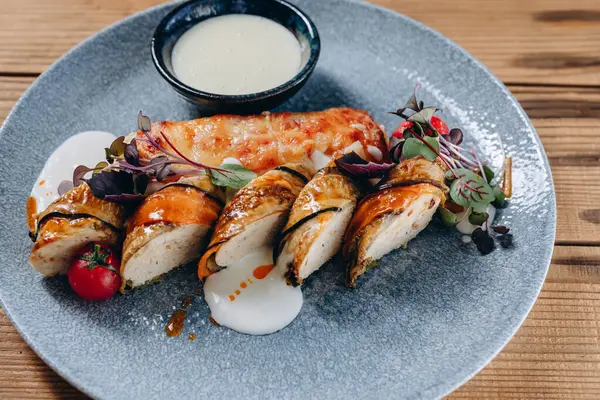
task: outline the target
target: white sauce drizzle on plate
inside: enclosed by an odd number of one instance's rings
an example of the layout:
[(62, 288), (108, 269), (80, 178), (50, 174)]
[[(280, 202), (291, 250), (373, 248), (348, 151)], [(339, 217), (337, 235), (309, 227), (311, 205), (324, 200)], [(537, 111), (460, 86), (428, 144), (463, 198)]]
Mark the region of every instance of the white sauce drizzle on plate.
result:
[(277, 87), (294, 77), (301, 68), (301, 46), (295, 36), (283, 26), (267, 18), (253, 15), (233, 14), (210, 18), (199, 23), (184, 33), (175, 44), (172, 53), (172, 63), (175, 76), (188, 86), (214, 94), (237, 95), (256, 93)]
[(101, 131), (85, 131), (72, 136), (62, 143), (50, 156), (46, 162), (36, 181), (32, 190), (31, 195), (36, 200), (37, 208), (37, 212), (45, 210), (47, 206), (59, 197), (57, 190), (60, 183), (64, 180), (72, 180), (74, 169), (79, 165), (86, 165), (92, 167), (98, 162), (105, 160), (105, 153), (104, 148), (109, 146), (116, 137), (114, 134)]
[[(219, 324), (239, 332), (254, 335), (262, 335), (272, 333), (282, 329), (292, 322), (301, 310), (303, 302), (303, 295), (300, 287), (291, 287), (285, 282), (282, 271), (275, 268), (271, 269), (273, 262), (271, 247), (263, 247), (247, 255), (234, 264), (208, 277), (204, 285), (204, 297), (211, 311), (212, 318)], [(262, 276), (269, 271), (268, 275)]]

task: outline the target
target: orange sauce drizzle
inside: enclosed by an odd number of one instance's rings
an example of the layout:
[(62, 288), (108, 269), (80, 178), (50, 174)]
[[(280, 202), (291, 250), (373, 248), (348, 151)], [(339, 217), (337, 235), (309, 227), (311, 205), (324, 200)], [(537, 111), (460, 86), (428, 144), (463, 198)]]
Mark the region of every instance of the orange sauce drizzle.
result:
[(254, 269), (253, 274), (255, 278), (260, 280), (263, 279), (273, 270), (274, 266), (273, 264), (269, 264), (265, 265), (262, 265)]
[(27, 200), (26, 205), (27, 222), (30, 230), (33, 231), (35, 224), (37, 209), (37, 202), (35, 198), (30, 196)]
[(177, 309), (172, 315), (168, 321), (165, 330), (167, 337), (176, 337), (180, 335), (183, 329), (186, 316), (186, 312), (181, 309)]
[(45, 180), (42, 180), (39, 182), (39, 186), (43, 186), (46, 182)]

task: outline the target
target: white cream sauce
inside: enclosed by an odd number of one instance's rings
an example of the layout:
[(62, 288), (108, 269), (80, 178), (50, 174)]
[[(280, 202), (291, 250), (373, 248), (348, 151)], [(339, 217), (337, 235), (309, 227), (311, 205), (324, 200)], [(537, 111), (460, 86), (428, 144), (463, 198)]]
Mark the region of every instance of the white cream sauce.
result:
[(212, 318), (219, 324), (239, 332), (254, 335), (262, 335), (272, 333), (282, 329), (292, 322), (301, 310), (303, 302), (303, 295), (300, 287), (291, 287), (284, 281), (283, 271), (273, 268), (266, 276), (262, 276), (273, 263), (271, 247), (263, 247), (247, 255), (236, 263), (208, 277), (204, 285), (204, 297), (211, 311)]
[(172, 52), (172, 63), (175, 75), (184, 83), (194, 88), (210, 93), (230, 95), (237, 95), (261, 92), (279, 86), (294, 77), (301, 68), (301, 46), (295, 36), (283, 26), (269, 19), (259, 16), (240, 14), (234, 14), (210, 18), (197, 24), (182, 35), (176, 43)]
[(74, 169), (79, 165), (84, 165), (92, 167), (98, 162), (105, 160), (105, 153), (104, 148), (109, 146), (116, 137), (114, 134), (101, 131), (85, 131), (77, 134), (69, 138), (58, 147), (50, 156), (46, 162), (32, 189), (31, 196), (36, 199), (37, 208), (37, 212), (45, 210), (50, 203), (59, 197), (57, 189), (60, 183), (64, 180), (72, 180)]

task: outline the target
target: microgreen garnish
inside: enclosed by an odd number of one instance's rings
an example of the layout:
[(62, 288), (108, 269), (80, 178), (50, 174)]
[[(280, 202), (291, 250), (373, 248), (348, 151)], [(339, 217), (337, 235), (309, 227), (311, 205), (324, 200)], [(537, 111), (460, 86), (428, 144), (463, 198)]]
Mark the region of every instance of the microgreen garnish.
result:
[(242, 166), (237, 164), (222, 164), (219, 169), (232, 172), (232, 174), (225, 174), (215, 171), (211, 171), (211, 181), (218, 186), (228, 187), (234, 189), (240, 189), (245, 186), (248, 182), (256, 177), (255, 173), (246, 169)]
[(337, 167), (351, 175), (360, 178), (374, 178), (381, 177), (396, 165), (393, 163), (377, 163), (366, 161), (355, 152), (353, 151), (342, 156), (334, 161)]
[[(445, 206), (439, 208), (438, 214), (445, 225), (454, 227), (459, 221), (455, 211), (462, 209), (471, 224), (479, 227), (472, 233), (472, 239), (481, 253), (486, 254), (494, 249), (494, 241), (488, 231), (491, 222), (485, 208), (491, 204), (498, 208), (504, 206), (506, 197), (511, 197), (511, 172), (512, 160), (507, 157), (501, 177), (494, 182), (496, 175), (492, 169), (481, 160), (473, 148), (465, 149), (462, 145), (464, 137), (463, 132), (457, 128), (448, 130), (444, 123), (443, 135), (432, 125), (432, 119), (439, 108), (426, 105), (416, 97), (421, 85), (417, 85), (414, 92), (403, 107), (392, 113), (406, 120), (394, 133), (390, 143), (389, 159), (399, 164), (402, 160), (420, 156), (432, 161), (439, 159), (446, 167), (446, 183), (449, 187), (449, 198)], [(508, 227), (502, 234), (500, 242), (503, 247), (512, 246), (512, 235), (508, 236)], [(436, 126), (440, 126), (438, 117), (436, 117)]]
[(472, 239), (480, 253), (484, 255), (491, 253), (495, 249), (495, 244), (493, 239), (488, 232), (483, 230), (480, 228), (476, 228), (471, 235)]
[[(166, 179), (176, 179), (183, 176), (197, 174), (209, 174), (213, 183), (218, 186), (230, 187), (236, 189), (243, 187), (257, 175), (239, 165), (224, 165), (220, 167), (211, 167), (192, 160), (176, 148), (164, 132), (160, 132), (160, 136), (168, 148), (161, 145), (151, 134), (152, 125), (150, 119), (140, 111), (137, 121), (139, 130), (145, 137), (132, 139), (130, 143), (125, 143), (125, 137), (122, 136), (114, 140), (110, 147), (105, 149), (106, 160), (99, 163), (93, 168), (79, 166), (74, 170), (72, 182), (62, 182), (59, 187), (61, 194), (86, 181), (95, 197), (117, 202), (136, 202), (143, 199), (147, 186), (151, 181), (160, 182)], [(141, 158), (138, 149), (138, 143), (146, 143), (161, 154), (151, 159)], [(85, 176), (92, 171), (92, 176), (86, 180)], [(180, 165), (184, 168), (175, 168)]]

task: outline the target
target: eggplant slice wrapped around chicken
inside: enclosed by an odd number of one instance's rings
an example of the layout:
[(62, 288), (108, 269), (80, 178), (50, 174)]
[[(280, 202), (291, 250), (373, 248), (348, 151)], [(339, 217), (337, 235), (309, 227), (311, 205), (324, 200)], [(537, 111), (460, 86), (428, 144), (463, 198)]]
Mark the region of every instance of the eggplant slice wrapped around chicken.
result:
[(302, 190), (295, 202), (277, 248), (278, 252), (276, 262), (277, 267), (286, 271), (285, 277), (288, 283), (293, 286), (298, 286), (311, 274), (318, 269), (339, 251), (346, 228), (350, 221), (359, 195), (359, 190), (350, 178), (340, 173), (334, 165), (322, 169), (314, 177)]
[(147, 197), (127, 222), (127, 234), (123, 248), (121, 271), (123, 285), (121, 289), (124, 290), (126, 285), (133, 288), (147, 283), (179, 266), (198, 258), (204, 249), (207, 241), (208, 234), (216, 222), (224, 203), (222, 191), (214, 186), (207, 174), (198, 176), (183, 178), (176, 182), (168, 185)]
[(87, 244), (92, 242), (115, 246), (119, 243), (125, 220), (125, 208), (121, 205), (100, 199), (94, 196), (89, 186), (85, 183), (72, 189), (50, 204), (47, 209), (37, 215), (33, 224), (30, 228), (30, 235), (34, 243), (30, 257), (30, 263), (37, 271), (47, 277), (67, 273), (68, 266), (78, 251)]
[(199, 262), (198, 267), (198, 277), (203, 279), (238, 260), (259, 247), (272, 244), (286, 221), (293, 204), (301, 190), (314, 174), (314, 170), (303, 164), (287, 164), (271, 170), (253, 180), (246, 186), (238, 191), (224, 208), (213, 233), (208, 249)]
[(405, 160), (392, 169), (378, 191), (365, 197), (361, 200), (346, 232), (343, 253), (347, 266), (347, 285), (355, 288), (357, 278), (375, 266), (376, 261), (393, 250), (404, 246), (427, 226), (439, 205), (445, 203), (447, 190), (444, 181), (444, 166), (438, 161), (432, 162), (420, 157)]

